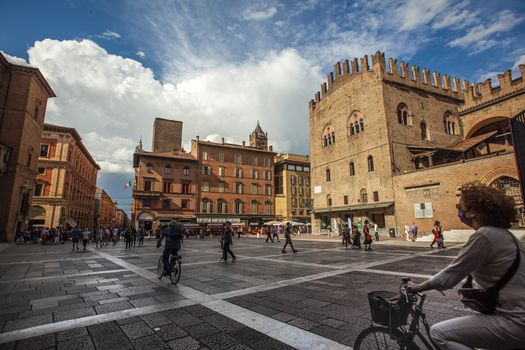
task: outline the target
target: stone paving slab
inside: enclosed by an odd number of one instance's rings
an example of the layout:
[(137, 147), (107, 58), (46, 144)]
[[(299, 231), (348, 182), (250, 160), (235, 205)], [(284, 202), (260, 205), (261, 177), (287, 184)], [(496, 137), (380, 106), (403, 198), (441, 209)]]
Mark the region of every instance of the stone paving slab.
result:
[[(165, 278), (160, 283), (155, 276), (157, 261), (163, 249), (156, 249), (154, 241), (146, 241), (145, 246), (125, 250), (122, 243), (81, 252), (72, 251), (70, 245), (47, 246), (35, 245), (8, 246), (0, 257), (0, 341), (2, 333), (22, 330), (28, 334), (32, 327), (44, 326), (51, 332), (54, 323), (84, 320), (104, 320), (80, 323), (68, 331), (52, 333), (7, 344), (0, 344), (0, 348), (18, 348), (97, 349), (104, 348), (127, 349), (214, 348), (245, 349), (291, 348), (275, 339), (286, 341), (288, 335), (301, 331), (307, 343), (310, 335), (332, 340), (334, 345), (351, 346), (357, 334), (369, 324), (370, 314), (366, 293), (375, 289), (395, 290), (399, 284), (399, 273), (430, 275), (446, 265), (459, 250), (455, 248), (440, 252), (420, 245), (373, 244), (374, 251), (346, 249), (338, 242), (293, 241), (298, 253), (281, 254), (283, 242), (265, 243), (265, 238), (234, 240), (233, 250), (238, 257), (237, 263), (218, 263), (221, 253), (217, 239), (186, 240), (181, 251), (183, 264), (180, 285), (174, 288)], [(430, 291), (426, 307), (430, 320), (435, 321), (466, 314), (453, 291), (445, 297)], [(242, 308), (252, 317), (267, 317), (264, 322), (274, 322), (285, 328), (266, 331), (272, 328), (247, 318), (243, 319), (205, 302), (214, 298), (228, 298), (228, 308)], [(190, 307), (171, 309), (180, 301), (195, 303), (191, 296), (195, 294), (203, 300)], [(306, 344), (292, 341), (288, 344)], [(207, 304), (212, 310), (199, 304)]]
[(286, 345), (202, 306), (191, 306), (185, 308), (169, 310), (159, 313), (154, 313), (122, 320), (102, 323), (91, 326), (78, 328), (71, 331), (59, 332), (0, 345), (0, 349), (156, 349), (269, 349), (294, 349)]

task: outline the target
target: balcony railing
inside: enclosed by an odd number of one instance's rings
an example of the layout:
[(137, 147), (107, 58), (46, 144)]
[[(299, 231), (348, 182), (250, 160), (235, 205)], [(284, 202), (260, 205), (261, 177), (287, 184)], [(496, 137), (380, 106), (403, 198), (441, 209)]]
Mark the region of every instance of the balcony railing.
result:
[(161, 192), (160, 191), (142, 190), (133, 190), (132, 192), (132, 196), (135, 197), (159, 197), (161, 196)]

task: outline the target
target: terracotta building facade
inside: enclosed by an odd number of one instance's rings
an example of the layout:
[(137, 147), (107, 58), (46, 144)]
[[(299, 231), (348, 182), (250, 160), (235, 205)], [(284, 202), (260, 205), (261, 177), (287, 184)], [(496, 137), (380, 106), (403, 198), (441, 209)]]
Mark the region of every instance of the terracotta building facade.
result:
[(275, 166), (275, 195), (276, 217), (280, 220), (288, 220), (305, 223), (310, 223), (311, 199), (310, 159), (308, 155), (284, 154), (279, 154), (274, 158)]
[(37, 159), (40, 149), (40, 143), (44, 126), (45, 113), (48, 99), (56, 96), (53, 91), (41, 73), (37, 68), (17, 65), (10, 62), (0, 53), (0, 191), (2, 199), (0, 203), (0, 241), (14, 241), (16, 232), (28, 228), (31, 202), (35, 188), (35, 179), (37, 172)]
[(94, 210), (97, 175), (100, 168), (83, 144), (80, 136), (74, 128), (49, 124), (45, 124), (40, 144), (38, 148), (38, 163), (36, 181), (31, 209), (31, 217), (30, 222), (31, 226), (41, 226), (50, 228), (63, 227), (70, 228), (77, 226), (92, 229), (94, 225)]
[(97, 188), (95, 194), (94, 217), (94, 227), (106, 229), (107, 228), (119, 227), (119, 219), (117, 216), (118, 206), (117, 202), (113, 201), (111, 197), (101, 188)]
[[(222, 142), (218, 143), (196, 139), (192, 140), (190, 152), (185, 152), (181, 146), (182, 139), (175, 137), (177, 144), (171, 139), (168, 152), (162, 142), (156, 139), (158, 135), (169, 139), (169, 135), (154, 131), (152, 148), (164, 149), (164, 152), (147, 152), (139, 145), (134, 154), (135, 183), (133, 190), (132, 221), (136, 227), (141, 227), (153, 231), (161, 225), (166, 224), (173, 218), (189, 226), (198, 224), (219, 225), (227, 220), (247, 225), (273, 219), (275, 214), (274, 191), (273, 150), (267, 144), (267, 136), (258, 124), (256, 128), (250, 135), (250, 145), (239, 145)], [(163, 119), (156, 120), (154, 125), (164, 125), (164, 130), (171, 130), (177, 134), (182, 132), (182, 122)]]
[[(336, 228), (349, 220), (359, 226), (367, 219), (378, 224), (382, 232), (393, 230), (399, 234), (406, 224), (417, 223), (422, 231), (429, 231), (435, 220), (440, 220), (446, 229), (466, 228), (456, 217), (456, 189), (464, 182), (479, 181), (505, 190), (516, 199), (518, 209), (523, 206), (519, 191), (519, 183), (508, 123), (510, 118), (525, 108), (525, 88), (522, 77), (513, 80), (508, 72), (499, 76), (500, 87), (492, 88), (489, 80), (482, 84), (473, 84), (413, 66), (391, 59), (386, 64), (384, 54), (377, 52), (372, 58), (371, 67), (368, 56), (336, 64), (333, 71), (309, 105), (312, 188), (314, 205), (313, 232), (324, 233), (329, 225)], [(523, 76), (525, 66), (519, 66)]]

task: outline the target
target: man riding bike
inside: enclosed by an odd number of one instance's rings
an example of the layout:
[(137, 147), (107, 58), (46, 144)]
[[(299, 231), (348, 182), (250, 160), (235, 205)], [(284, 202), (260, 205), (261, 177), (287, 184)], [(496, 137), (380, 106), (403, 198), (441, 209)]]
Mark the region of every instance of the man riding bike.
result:
[(183, 238), (183, 230), (182, 226), (178, 224), (176, 220), (172, 220), (167, 228), (161, 231), (160, 236), (157, 242), (157, 248), (159, 248), (163, 239), (166, 238), (166, 241), (164, 249), (163, 255), (164, 275), (171, 275), (171, 266), (169, 263), (169, 258), (170, 254), (174, 256), (178, 256), (178, 251), (180, 250)]

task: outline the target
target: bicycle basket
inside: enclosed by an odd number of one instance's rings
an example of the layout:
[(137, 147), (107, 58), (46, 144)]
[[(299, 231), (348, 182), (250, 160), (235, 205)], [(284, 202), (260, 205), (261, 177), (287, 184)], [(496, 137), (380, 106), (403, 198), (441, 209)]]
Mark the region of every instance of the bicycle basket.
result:
[(398, 293), (387, 291), (375, 291), (368, 293), (368, 298), (373, 322), (393, 329), (406, 324), (409, 313), (409, 306), (405, 303), (401, 301)]

